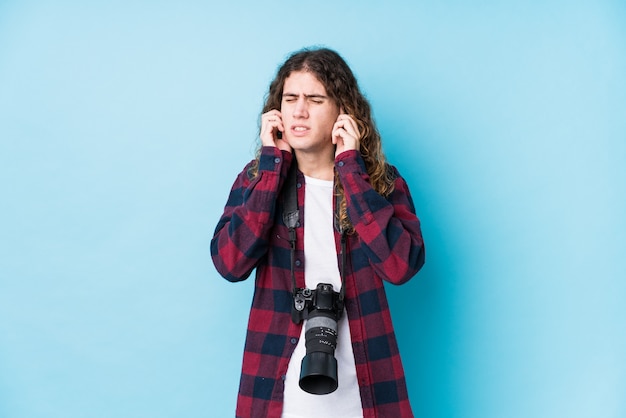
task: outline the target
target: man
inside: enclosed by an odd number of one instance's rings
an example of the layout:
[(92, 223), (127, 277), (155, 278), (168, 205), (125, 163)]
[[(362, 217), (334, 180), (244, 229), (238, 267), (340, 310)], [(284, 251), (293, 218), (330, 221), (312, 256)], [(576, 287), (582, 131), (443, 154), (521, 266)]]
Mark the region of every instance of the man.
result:
[[(342, 417), (412, 417), (404, 376), (383, 283), (402, 284), (414, 276), (424, 263), (424, 249), (420, 226), (407, 185), (395, 168), (386, 162), (378, 133), (372, 118), (369, 104), (360, 91), (352, 71), (336, 52), (324, 48), (303, 50), (292, 54), (279, 70), (271, 84), (261, 118), (260, 138), (261, 145), (256, 158), (248, 164), (236, 179), (211, 244), (212, 257), (218, 271), (229, 281), (245, 280), (256, 268), (255, 290), (249, 320), (237, 407), (237, 417)], [(332, 287), (333, 308), (329, 312), (338, 316), (313, 331), (329, 332), (329, 338), (322, 341), (333, 348), (326, 352), (337, 359), (337, 376), (330, 376), (331, 386), (316, 394), (305, 391), (308, 366), (318, 367), (319, 360), (304, 359), (313, 349), (315, 336), (306, 334), (307, 324), (316, 323), (315, 297), (306, 301), (304, 308), (295, 301), (308, 291), (319, 297), (319, 283)], [(297, 222), (289, 226), (289, 193), (297, 203)]]

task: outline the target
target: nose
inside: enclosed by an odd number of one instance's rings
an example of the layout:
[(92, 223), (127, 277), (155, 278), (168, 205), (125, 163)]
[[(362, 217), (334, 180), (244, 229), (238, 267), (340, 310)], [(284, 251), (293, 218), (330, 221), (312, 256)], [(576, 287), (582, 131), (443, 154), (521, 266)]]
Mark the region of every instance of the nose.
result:
[(296, 105), (294, 109), (294, 117), (299, 118), (304, 118), (308, 117), (308, 108), (306, 98), (302, 97), (299, 97), (296, 103)]

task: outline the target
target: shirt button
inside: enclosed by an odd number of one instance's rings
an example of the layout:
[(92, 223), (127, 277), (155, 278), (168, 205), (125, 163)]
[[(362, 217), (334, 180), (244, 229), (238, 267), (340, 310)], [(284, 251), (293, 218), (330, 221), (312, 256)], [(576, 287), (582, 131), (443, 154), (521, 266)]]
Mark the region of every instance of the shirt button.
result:
[(338, 164), (339, 167), (343, 167), (344, 166), (344, 162), (342, 161), (341, 160)]
[(275, 163), (279, 163), (280, 162), (280, 158), (276, 157), (274, 160)]
[(297, 343), (297, 339), (295, 338), (291, 338), (290, 341), (292, 344), (296, 344)]
[(301, 225), (302, 224), (298, 221), (296, 224), (297, 227), (300, 227)]
[(297, 184), (297, 188), (301, 188), (302, 185), (299, 181)]
[(286, 379), (286, 375), (281, 375), (281, 379), (284, 381)]
[(301, 261), (300, 260), (296, 260), (295, 262), (296, 266), (300, 266), (301, 265)]

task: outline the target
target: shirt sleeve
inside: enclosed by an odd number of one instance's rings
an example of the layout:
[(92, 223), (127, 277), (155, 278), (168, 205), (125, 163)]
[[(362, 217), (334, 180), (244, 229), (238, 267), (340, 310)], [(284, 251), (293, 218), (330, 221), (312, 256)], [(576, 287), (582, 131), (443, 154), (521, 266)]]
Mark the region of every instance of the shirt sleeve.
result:
[(357, 151), (351, 150), (338, 155), (335, 162), (347, 199), (347, 213), (370, 264), (381, 278), (394, 284), (401, 284), (407, 281), (417, 273), (424, 263), (425, 257), (424, 245), (420, 225), (407, 184), (394, 167), (389, 167), (394, 171), (395, 177), (394, 191), (388, 196), (383, 198), (372, 186), (363, 159)]
[(251, 180), (249, 172), (252, 162), (248, 164), (237, 177), (232, 187), (223, 213), (216, 227), (211, 243), (211, 253), (213, 262), (218, 272), (226, 279), (234, 282), (246, 279), (266, 254), (268, 249), (269, 235), (274, 223), (277, 199), (279, 191), (287, 175), (288, 168), (291, 164), (292, 154), (286, 151), (282, 151), (275, 147), (263, 147), (260, 154), (258, 174)]

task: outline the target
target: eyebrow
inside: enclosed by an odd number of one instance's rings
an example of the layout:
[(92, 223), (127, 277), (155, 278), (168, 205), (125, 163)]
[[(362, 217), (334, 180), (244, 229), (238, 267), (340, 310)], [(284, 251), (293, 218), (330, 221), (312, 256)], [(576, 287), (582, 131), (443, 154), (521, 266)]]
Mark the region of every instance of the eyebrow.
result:
[[(320, 94), (304, 94), (304, 97), (307, 98), (315, 98), (326, 99), (329, 97), (328, 96)], [(293, 93), (283, 93), (282, 97), (297, 97), (300, 95)]]

